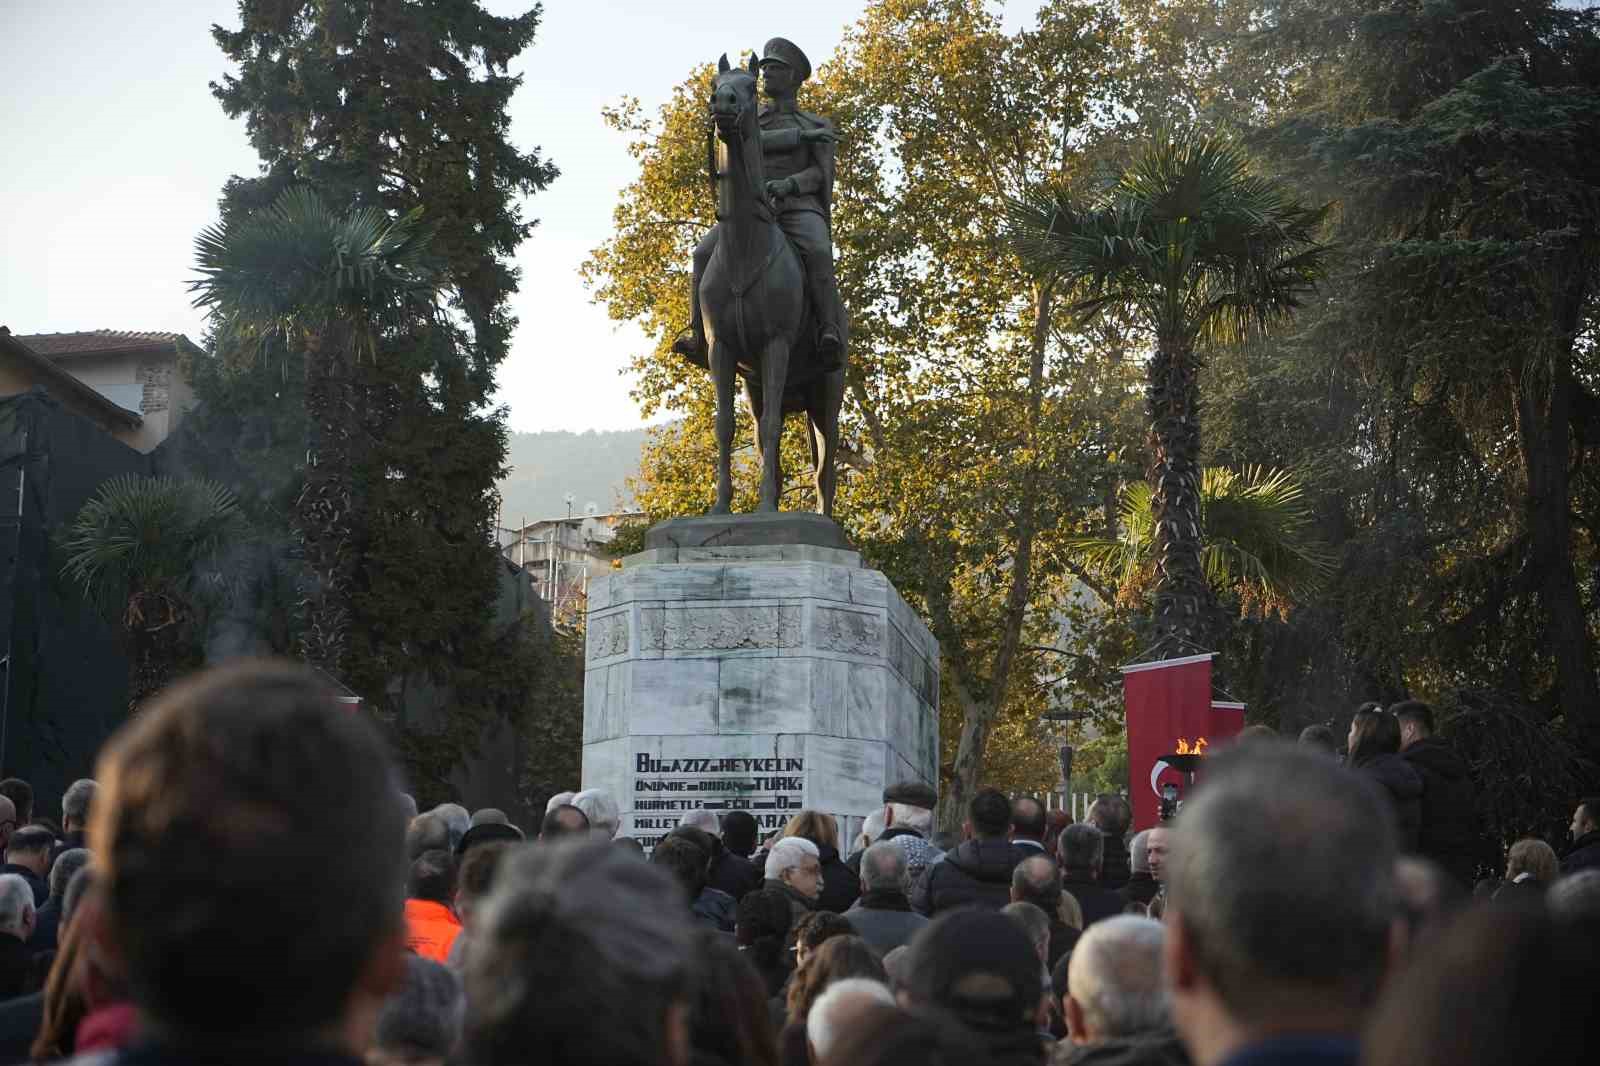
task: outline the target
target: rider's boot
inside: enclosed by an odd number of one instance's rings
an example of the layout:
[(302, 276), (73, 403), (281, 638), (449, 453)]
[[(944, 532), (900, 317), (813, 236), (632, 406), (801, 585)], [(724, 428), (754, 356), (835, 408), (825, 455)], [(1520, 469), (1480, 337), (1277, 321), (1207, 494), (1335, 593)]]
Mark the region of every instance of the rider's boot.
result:
[(698, 366), (704, 368), (709, 368), (707, 343), (697, 298), (693, 303), (690, 326), (678, 335), (672, 344), (672, 351)]
[(833, 372), (842, 369), (844, 348), (841, 324), (841, 305), (830, 257), (824, 262), (807, 265), (820, 324), (816, 348), (819, 363), (825, 372)]

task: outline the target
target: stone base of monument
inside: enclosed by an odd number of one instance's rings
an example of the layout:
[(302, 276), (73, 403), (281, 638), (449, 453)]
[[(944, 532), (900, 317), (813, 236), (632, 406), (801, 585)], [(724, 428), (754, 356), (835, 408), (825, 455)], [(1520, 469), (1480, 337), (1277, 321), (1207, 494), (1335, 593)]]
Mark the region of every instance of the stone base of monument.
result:
[(622, 808), (622, 831), (650, 847), (690, 809), (747, 810), (766, 834), (805, 807), (836, 815), (846, 851), (864, 816), (881, 805), (884, 785), (909, 778), (935, 784), (938, 755), (938, 643), (881, 573), (864, 567), (835, 524), (819, 515), (785, 514), (673, 520), (651, 529), (645, 550), (589, 586), (582, 785), (610, 789)]

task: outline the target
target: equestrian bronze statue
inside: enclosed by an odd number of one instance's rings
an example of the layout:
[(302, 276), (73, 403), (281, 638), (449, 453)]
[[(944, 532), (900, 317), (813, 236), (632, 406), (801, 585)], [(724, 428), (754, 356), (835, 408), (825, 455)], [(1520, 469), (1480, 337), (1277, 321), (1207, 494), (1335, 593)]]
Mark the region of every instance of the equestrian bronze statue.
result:
[[(844, 394), (848, 326), (834, 276), (830, 230), (835, 134), (828, 120), (795, 108), (796, 91), (812, 70), (803, 51), (778, 37), (745, 67), (731, 66), (723, 55), (711, 90), (708, 159), (717, 194), (717, 223), (695, 251), (690, 328), (673, 349), (711, 372), (716, 388), (718, 461), (715, 513), (728, 513), (732, 501), (731, 456), (734, 427), (734, 376), (743, 379), (761, 463), (760, 511), (777, 511), (782, 487), (780, 444), (784, 415), (803, 412), (808, 417), (818, 513), (832, 515), (840, 411)], [(757, 108), (757, 75), (771, 103)]]

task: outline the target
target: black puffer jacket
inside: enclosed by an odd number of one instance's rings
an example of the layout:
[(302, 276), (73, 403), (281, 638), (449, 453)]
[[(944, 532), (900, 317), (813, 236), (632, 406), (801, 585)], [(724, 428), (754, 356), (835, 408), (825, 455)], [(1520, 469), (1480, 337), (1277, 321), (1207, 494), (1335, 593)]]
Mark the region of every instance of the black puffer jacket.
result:
[(1131, 859), (1126, 845), (1122, 837), (1112, 834), (1104, 834), (1104, 848), (1100, 881), (1104, 887), (1113, 891), (1120, 890), (1128, 881), (1131, 875)]
[(914, 909), (930, 917), (961, 906), (974, 905), (997, 911), (1009, 902), (1012, 873), (1017, 864), (1033, 852), (1016, 847), (1006, 839), (974, 840), (965, 842), (928, 867), (913, 891), (911, 901)]
[(1589, 869), (1600, 869), (1600, 831), (1593, 831), (1579, 837), (1561, 862), (1560, 871), (1562, 875), (1570, 874)]
[(1475, 809), (1476, 790), (1467, 765), (1446, 742), (1436, 737), (1428, 737), (1413, 744), (1401, 753), (1401, 758), (1416, 771), (1423, 783), (1417, 851), (1450, 872), (1465, 888), (1470, 888), (1479, 849), (1479, 828)]
[(1356, 772), (1371, 779), (1383, 788), (1395, 811), (1401, 851), (1407, 853), (1416, 853), (1421, 823), (1423, 781), (1417, 771), (1397, 754), (1382, 753), (1370, 757), (1355, 768)]

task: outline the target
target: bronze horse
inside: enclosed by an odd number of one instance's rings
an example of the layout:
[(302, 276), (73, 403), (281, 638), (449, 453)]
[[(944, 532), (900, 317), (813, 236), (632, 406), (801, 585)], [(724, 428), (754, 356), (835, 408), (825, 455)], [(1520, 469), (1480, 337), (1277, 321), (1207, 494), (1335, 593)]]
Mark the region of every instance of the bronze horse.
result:
[(815, 315), (805, 287), (805, 273), (798, 254), (775, 220), (773, 206), (766, 197), (757, 102), (757, 60), (753, 55), (748, 68), (730, 66), (725, 54), (713, 83), (711, 105), (716, 141), (712, 164), (716, 182), (721, 236), (698, 290), (708, 345), (708, 364), (716, 387), (718, 462), (717, 496), (713, 513), (728, 514), (732, 501), (731, 454), (735, 421), (734, 376), (742, 377), (755, 426), (755, 443), (762, 467), (758, 511), (777, 511), (782, 484), (780, 445), (784, 415), (803, 412), (809, 419), (818, 513), (831, 516), (836, 482), (835, 466), (846, 371), (843, 358), (837, 370), (825, 371), (815, 352)]

